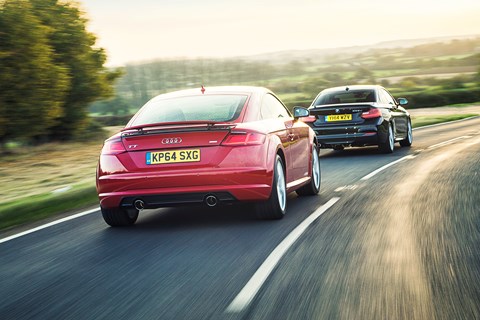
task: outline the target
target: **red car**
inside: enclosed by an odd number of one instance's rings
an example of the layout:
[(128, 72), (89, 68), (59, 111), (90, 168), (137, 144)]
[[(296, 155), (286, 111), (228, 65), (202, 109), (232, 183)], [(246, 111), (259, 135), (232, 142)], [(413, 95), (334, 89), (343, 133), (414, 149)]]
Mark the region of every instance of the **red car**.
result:
[(295, 117), (269, 89), (257, 87), (225, 87), (203, 88), (180, 91), (157, 96), (144, 105), (134, 116), (123, 130), (105, 141), (97, 169), (97, 187), (102, 214), (106, 223), (112, 226), (134, 225), (140, 210), (161, 207), (203, 203), (211, 207), (222, 203), (253, 202), (259, 217), (267, 219), (281, 219), (285, 213), (287, 193), (295, 191), (300, 195), (316, 195), (320, 190), (320, 164), (315, 133), (309, 126), (297, 118), (310, 115), (308, 110), (300, 107), (294, 109)]

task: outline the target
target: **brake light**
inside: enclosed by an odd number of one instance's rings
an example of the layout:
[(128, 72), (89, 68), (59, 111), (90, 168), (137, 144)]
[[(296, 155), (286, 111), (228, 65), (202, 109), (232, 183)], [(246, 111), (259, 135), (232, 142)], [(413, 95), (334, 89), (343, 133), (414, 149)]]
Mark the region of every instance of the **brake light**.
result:
[(368, 112), (364, 112), (361, 114), (361, 118), (366, 119), (377, 118), (382, 116), (381, 110), (376, 108), (372, 108), (367, 111)]
[(232, 146), (251, 145), (256, 145), (263, 144), (265, 140), (265, 135), (260, 133), (252, 132), (231, 132), (225, 139), (222, 143), (222, 145)]
[(316, 121), (317, 120), (316, 116), (312, 115), (305, 117), (301, 117), (299, 118), (302, 122), (307, 123), (312, 123)]
[(102, 149), (101, 154), (108, 154), (113, 155), (122, 153), (126, 151), (121, 139), (115, 138), (117, 139), (106, 140)]

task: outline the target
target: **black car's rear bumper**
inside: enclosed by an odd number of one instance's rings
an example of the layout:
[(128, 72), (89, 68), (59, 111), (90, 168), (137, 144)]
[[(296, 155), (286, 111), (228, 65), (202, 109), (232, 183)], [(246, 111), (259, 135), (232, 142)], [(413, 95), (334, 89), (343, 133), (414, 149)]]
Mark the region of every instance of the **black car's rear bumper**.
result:
[(318, 127), (313, 127), (316, 135), (318, 143), (321, 148), (332, 148), (336, 146), (357, 146), (378, 145), (380, 141), (385, 141), (387, 136), (388, 124), (385, 126), (382, 124), (379, 125), (373, 124), (371, 125), (353, 125), (349, 126), (345, 125), (333, 125)]

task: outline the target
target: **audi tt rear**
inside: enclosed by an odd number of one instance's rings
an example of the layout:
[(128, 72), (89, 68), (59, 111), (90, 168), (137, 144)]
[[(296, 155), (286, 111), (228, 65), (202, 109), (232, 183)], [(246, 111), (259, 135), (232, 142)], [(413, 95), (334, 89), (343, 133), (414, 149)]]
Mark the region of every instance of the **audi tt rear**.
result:
[(263, 218), (276, 219), (282, 218), (286, 211), (286, 194), (295, 191), (301, 195), (313, 195), (318, 193), (320, 186), (320, 164), (315, 134), (312, 129), (297, 118), (308, 116), (308, 109), (296, 108), (294, 118), (277, 97), (269, 89), (254, 87), (229, 87), (203, 88), (180, 91), (155, 97), (140, 109), (122, 131), (105, 141), (97, 169), (97, 189), (103, 218), (111, 227), (135, 224), (140, 210), (171, 206), (201, 204), (212, 207), (221, 204), (229, 204), (241, 201), (253, 202), (258, 215)]

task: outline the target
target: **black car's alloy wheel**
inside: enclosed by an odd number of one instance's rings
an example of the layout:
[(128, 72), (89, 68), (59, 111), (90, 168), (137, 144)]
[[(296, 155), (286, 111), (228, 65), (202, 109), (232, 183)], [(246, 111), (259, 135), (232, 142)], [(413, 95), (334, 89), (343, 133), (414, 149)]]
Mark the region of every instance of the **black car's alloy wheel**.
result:
[(388, 125), (387, 136), (385, 140), (386, 141), (380, 142), (378, 146), (380, 151), (383, 153), (392, 153), (394, 150), (394, 146), (395, 140), (392, 126), (390, 124)]
[(400, 145), (403, 147), (408, 147), (412, 145), (413, 140), (412, 127), (411, 122), (412, 121), (408, 120), (407, 125), (407, 134), (406, 138), (400, 141)]

